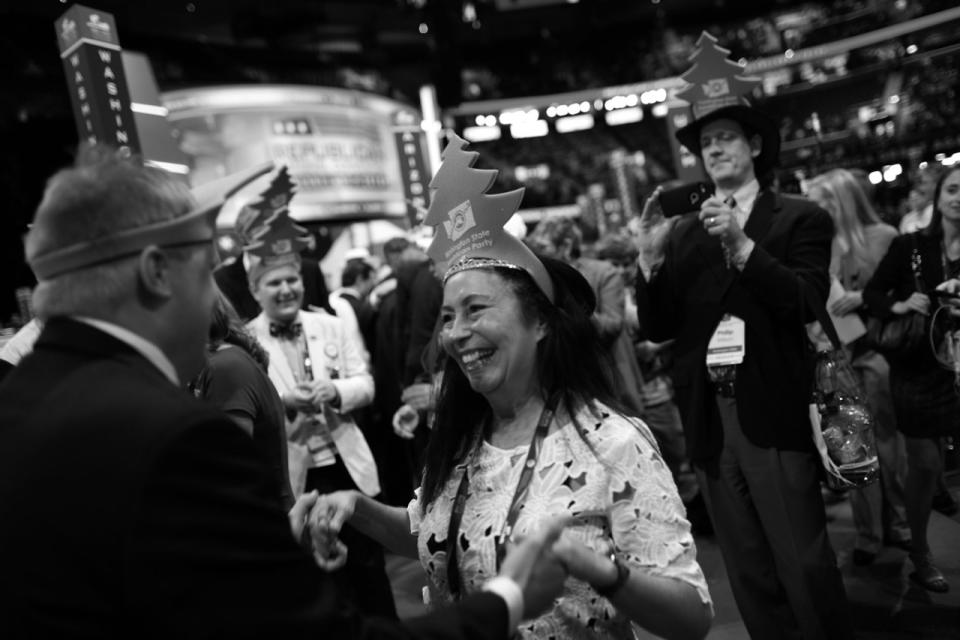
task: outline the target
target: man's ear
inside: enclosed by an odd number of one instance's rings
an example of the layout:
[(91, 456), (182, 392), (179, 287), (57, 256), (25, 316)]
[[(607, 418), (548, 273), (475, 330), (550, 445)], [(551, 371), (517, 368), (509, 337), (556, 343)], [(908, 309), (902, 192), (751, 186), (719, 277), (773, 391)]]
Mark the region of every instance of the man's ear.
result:
[(763, 142), (762, 138), (759, 134), (755, 134), (750, 137), (749, 142), (751, 149), (751, 156), (754, 158), (758, 157), (762, 152)]
[(156, 246), (152, 245), (141, 251), (138, 260), (138, 273), (141, 284), (145, 292), (157, 298), (170, 298), (173, 294), (173, 289), (171, 281), (171, 264), (170, 257), (162, 250)]

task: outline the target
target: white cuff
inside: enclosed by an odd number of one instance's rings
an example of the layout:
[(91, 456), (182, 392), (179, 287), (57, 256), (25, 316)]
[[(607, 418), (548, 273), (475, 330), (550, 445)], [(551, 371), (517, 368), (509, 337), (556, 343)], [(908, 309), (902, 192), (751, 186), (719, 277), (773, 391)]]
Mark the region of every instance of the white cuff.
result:
[(507, 631), (507, 636), (512, 636), (521, 621), (524, 607), (524, 600), (522, 591), (518, 584), (513, 580), (505, 576), (496, 576), (485, 583), (483, 587), (483, 591), (491, 592), (501, 597), (507, 606), (508, 610), (509, 625)]

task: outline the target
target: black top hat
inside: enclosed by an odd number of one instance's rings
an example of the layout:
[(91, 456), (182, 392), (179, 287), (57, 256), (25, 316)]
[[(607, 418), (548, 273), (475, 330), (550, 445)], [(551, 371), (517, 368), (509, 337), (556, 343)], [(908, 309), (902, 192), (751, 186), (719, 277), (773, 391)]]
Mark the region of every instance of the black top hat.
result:
[(741, 125), (748, 137), (755, 134), (761, 137), (761, 152), (754, 160), (755, 174), (759, 176), (769, 171), (778, 163), (781, 143), (778, 123), (774, 119), (753, 107), (741, 104), (734, 104), (716, 109), (695, 120), (675, 133), (676, 138), (693, 153), (701, 157), (701, 146), (700, 142), (701, 132), (704, 126), (720, 119), (730, 119)]

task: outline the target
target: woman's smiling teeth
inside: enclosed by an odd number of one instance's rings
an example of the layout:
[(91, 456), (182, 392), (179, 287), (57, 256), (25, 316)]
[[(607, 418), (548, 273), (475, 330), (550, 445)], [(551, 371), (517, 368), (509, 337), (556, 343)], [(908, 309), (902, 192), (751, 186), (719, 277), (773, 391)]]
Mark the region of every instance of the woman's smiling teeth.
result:
[(465, 370), (468, 371), (474, 371), (482, 367), (487, 363), (495, 350), (485, 349), (483, 350), (475, 350), (467, 352), (461, 354), (461, 361)]

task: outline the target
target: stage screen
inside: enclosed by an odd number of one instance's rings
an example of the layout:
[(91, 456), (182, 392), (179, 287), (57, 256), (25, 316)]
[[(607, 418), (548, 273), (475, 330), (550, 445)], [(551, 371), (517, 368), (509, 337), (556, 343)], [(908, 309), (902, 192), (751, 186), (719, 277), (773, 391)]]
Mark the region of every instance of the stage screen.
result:
[[(293, 86), (261, 85), (199, 88), (167, 92), (161, 97), (179, 146), (189, 159), (191, 183), (195, 185), (271, 160), (287, 166), (299, 189), (291, 204), (291, 216), (302, 221), (351, 220), (377, 218), (401, 218), (407, 214), (404, 178), (409, 179), (406, 163), (401, 167), (402, 136), (419, 128), (420, 114), (405, 104), (376, 95), (341, 89)], [(220, 228), (231, 227), (243, 203), (238, 197), (226, 205), (217, 223)]]

